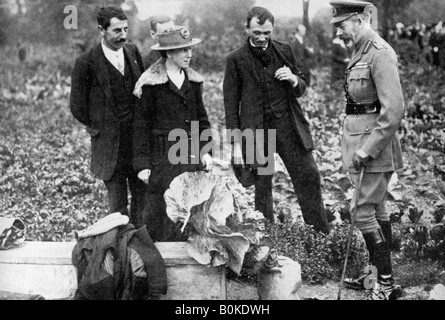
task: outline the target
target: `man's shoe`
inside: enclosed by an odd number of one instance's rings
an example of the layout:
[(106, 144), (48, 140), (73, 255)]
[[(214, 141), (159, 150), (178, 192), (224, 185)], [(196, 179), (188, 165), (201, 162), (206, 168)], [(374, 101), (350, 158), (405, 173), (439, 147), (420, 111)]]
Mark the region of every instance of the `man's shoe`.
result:
[(344, 281), (344, 286), (349, 289), (356, 290), (365, 290), (364, 282), (367, 276), (368, 278), (369, 274), (363, 274), (357, 278), (345, 278)]
[(367, 290), (366, 296), (365, 300), (395, 300), (402, 296), (403, 290), (400, 285), (395, 285), (392, 280), (388, 280), (390, 281), (384, 280), (379, 280), (373, 289)]
[(389, 278), (391, 279), (383, 280), (379, 280), (378, 282), (380, 286), (380, 290), (381, 294), (382, 295), (387, 298), (384, 300), (395, 300), (401, 297), (403, 293), (403, 288), (399, 285), (394, 284), (394, 282), (393, 278)]

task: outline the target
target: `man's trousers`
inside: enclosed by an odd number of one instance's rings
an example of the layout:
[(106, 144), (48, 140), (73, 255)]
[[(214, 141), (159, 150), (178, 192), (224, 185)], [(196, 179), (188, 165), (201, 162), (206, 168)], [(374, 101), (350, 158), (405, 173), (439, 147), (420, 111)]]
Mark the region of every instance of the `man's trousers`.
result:
[[(312, 153), (307, 151), (302, 147), (302, 143), (292, 122), (291, 114), (289, 111), (279, 118), (272, 116), (267, 121), (266, 119), (264, 129), (276, 129), (276, 151), (283, 161), (290, 176), (300, 205), (305, 223), (313, 226), (315, 230), (328, 233), (329, 229), (323, 202), (321, 192), (321, 183), (320, 174), (317, 167)], [(255, 182), (255, 208), (263, 213), (269, 220), (274, 221), (273, 210), (272, 181), (273, 174), (267, 175), (257, 175)], [(268, 150), (266, 146), (264, 150)]]
[[(109, 208), (110, 213), (119, 212), (125, 215), (128, 215), (131, 223), (137, 227), (141, 227), (140, 215), (143, 209), (144, 195), (146, 187), (144, 183), (138, 178), (132, 167), (132, 131), (130, 125), (120, 125), (120, 140), (117, 161), (115, 169), (110, 179), (104, 181), (108, 194)], [(128, 212), (128, 188), (131, 195), (130, 212)]]

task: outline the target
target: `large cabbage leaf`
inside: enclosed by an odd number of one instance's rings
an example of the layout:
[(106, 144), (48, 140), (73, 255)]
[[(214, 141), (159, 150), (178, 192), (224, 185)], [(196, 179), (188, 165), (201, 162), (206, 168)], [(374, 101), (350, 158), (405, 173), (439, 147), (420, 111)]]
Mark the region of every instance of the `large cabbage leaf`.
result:
[(209, 173), (201, 172), (188, 173), (187, 172), (174, 179), (164, 196), (167, 206), (167, 215), (173, 222), (183, 224), (182, 229), (191, 225), (187, 247), (188, 254), (201, 264), (215, 266), (225, 264), (237, 274), (241, 273), (246, 255), (249, 257), (249, 268), (254, 268), (256, 263), (263, 259), (267, 249), (273, 245), (265, 232), (263, 215), (259, 212), (251, 209), (247, 202), (243, 197), (238, 185), (228, 177), (216, 176)]

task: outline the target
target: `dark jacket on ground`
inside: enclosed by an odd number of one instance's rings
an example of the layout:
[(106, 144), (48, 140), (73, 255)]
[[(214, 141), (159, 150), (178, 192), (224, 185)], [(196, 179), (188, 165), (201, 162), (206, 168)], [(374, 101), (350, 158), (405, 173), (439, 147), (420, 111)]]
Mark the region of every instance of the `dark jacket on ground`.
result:
[[(113, 174), (117, 161), (119, 146), (119, 118), (117, 112), (119, 110), (115, 104), (115, 99), (110, 80), (108, 62), (103, 51), (100, 43), (77, 58), (72, 74), (72, 85), (70, 99), (70, 109), (74, 117), (79, 121), (86, 126), (86, 129), (91, 136), (91, 173), (101, 180), (108, 180)], [(123, 48), (126, 62), (132, 74), (132, 79), (136, 82), (143, 70), (143, 66), (140, 54), (136, 46), (132, 44), (125, 44)]]
[[(78, 282), (78, 288), (75, 294), (75, 299), (82, 300), (138, 300), (157, 299), (167, 292), (167, 282), (166, 269), (162, 257), (150, 237), (145, 226), (136, 230), (131, 223), (124, 226), (115, 228), (103, 234), (80, 239), (73, 249), (72, 256), (73, 265), (77, 268)], [(139, 255), (138, 260), (133, 259), (131, 249)], [(106, 254), (110, 250), (112, 259)]]

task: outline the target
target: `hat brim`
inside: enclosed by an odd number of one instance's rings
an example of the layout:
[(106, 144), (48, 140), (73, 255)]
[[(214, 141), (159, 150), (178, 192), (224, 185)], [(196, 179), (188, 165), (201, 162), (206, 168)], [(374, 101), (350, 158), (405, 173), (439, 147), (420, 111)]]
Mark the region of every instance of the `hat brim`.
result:
[(159, 43), (156, 44), (151, 47), (152, 50), (171, 50), (183, 48), (192, 46), (197, 44), (201, 42), (202, 40), (197, 38), (193, 38), (189, 43), (175, 45), (169, 46), (165, 46), (161, 47)]
[(331, 19), (330, 24), (334, 24), (348, 19), (354, 15), (356, 14), (351, 14), (349, 15), (345, 15), (334, 17)]

